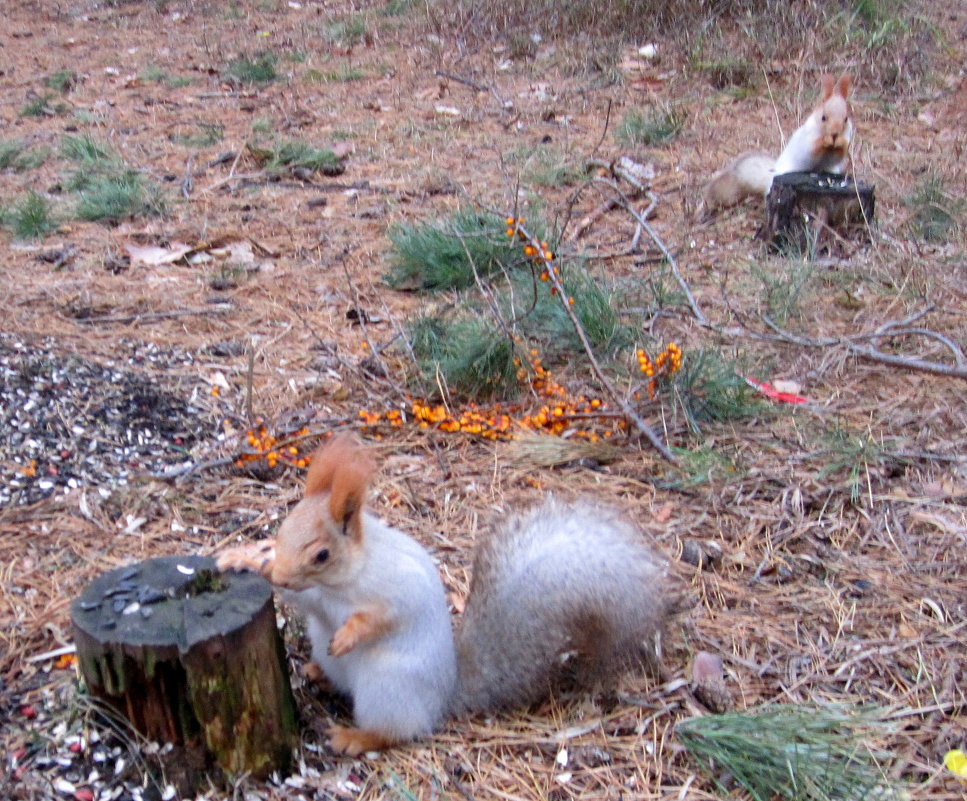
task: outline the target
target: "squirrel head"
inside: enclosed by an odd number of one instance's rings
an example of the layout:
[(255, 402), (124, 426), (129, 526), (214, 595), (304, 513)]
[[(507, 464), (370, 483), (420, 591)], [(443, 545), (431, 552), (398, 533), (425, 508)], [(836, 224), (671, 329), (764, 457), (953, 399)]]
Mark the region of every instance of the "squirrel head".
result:
[(357, 439), (349, 434), (339, 434), (313, 454), (305, 485), (305, 496), (294, 508), (280, 527), (276, 540), (276, 554), (271, 577), (272, 583), (291, 590), (302, 590), (321, 585), (334, 585), (351, 576), (358, 566), (363, 543), (362, 517), (366, 494), (374, 466), (372, 459)]
[(820, 126), (821, 140), (821, 149), (829, 151), (847, 151), (851, 132), (851, 109), (847, 98), (851, 83), (851, 76), (844, 74), (837, 80), (828, 75), (822, 77), (822, 94), (821, 99), (814, 113)]

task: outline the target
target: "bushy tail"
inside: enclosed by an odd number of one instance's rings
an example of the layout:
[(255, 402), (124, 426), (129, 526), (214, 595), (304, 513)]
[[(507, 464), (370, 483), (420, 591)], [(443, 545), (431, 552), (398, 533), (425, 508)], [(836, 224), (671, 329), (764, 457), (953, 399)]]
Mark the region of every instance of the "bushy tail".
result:
[(701, 203), (697, 213), (700, 220), (708, 219), (720, 210), (736, 205), (748, 197), (766, 195), (770, 189), (776, 162), (775, 158), (763, 153), (748, 153), (741, 156), (721, 170), (715, 173), (703, 189)]
[(613, 511), (586, 504), (564, 505), (550, 499), (533, 510), (506, 522), (477, 547), (470, 593), (457, 639), (459, 674), (456, 711), (482, 711), (535, 703), (560, 684), (575, 683), (585, 687), (608, 681), (634, 664), (657, 663), (659, 637), (678, 600), (667, 576), (667, 563), (647, 544), (643, 535)]

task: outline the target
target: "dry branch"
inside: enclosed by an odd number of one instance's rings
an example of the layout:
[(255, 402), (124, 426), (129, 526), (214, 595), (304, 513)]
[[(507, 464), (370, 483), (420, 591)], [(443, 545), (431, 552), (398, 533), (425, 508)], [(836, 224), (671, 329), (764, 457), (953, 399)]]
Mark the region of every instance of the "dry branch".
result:
[[(619, 394), (606, 375), (598, 362), (582, 324), (569, 303), (563, 284), (553, 267), (548, 265), (547, 273), (565, 312), (580, 340), (587, 356), (593, 372), (605, 391), (619, 407), (624, 414), (646, 438), (665, 460), (671, 463), (676, 463), (675, 457), (649, 425), (643, 420), (626, 400)], [(538, 253), (542, 252), (540, 241), (518, 223), (516, 228)]]
[[(649, 235), (660, 251), (671, 269), (676, 280), (685, 295), (692, 312), (697, 321), (702, 325), (707, 325), (708, 321), (698, 304), (687, 283), (679, 270), (677, 262), (668, 248), (647, 221), (645, 215), (638, 212), (633, 208), (629, 199), (614, 183), (605, 181), (618, 195), (618, 204), (631, 214), (644, 231)], [(657, 196), (650, 192), (646, 193), (651, 201), (650, 210), (657, 201)]]
[[(761, 315), (761, 320), (776, 336), (780, 341), (813, 348), (845, 347), (852, 355), (889, 365), (939, 375), (967, 380), (967, 362), (961, 349), (950, 338), (929, 329), (904, 327), (935, 309), (932, 304), (902, 320), (888, 321), (874, 331), (841, 337), (813, 338), (793, 334), (780, 327), (766, 315)], [(942, 344), (953, 354), (954, 365), (914, 357), (885, 353), (873, 345), (858, 344), (864, 341), (897, 336), (920, 336), (934, 340)]]

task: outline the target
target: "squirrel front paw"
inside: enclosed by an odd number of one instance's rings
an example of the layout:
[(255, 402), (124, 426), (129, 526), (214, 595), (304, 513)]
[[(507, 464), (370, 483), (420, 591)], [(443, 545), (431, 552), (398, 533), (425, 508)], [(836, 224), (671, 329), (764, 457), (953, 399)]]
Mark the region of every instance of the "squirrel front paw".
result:
[(342, 626), (336, 631), (329, 644), (329, 654), (335, 657), (343, 656), (361, 643), (378, 638), (389, 631), (392, 624), (384, 606), (375, 604), (357, 610), (350, 615)]
[(275, 540), (265, 540), (257, 543), (249, 543), (225, 550), (216, 556), (216, 564), (219, 570), (225, 571), (230, 570), (241, 571), (246, 570), (258, 573), (266, 578), (270, 578), (275, 556)]
[(335, 657), (340, 657), (350, 652), (356, 645), (358, 641), (358, 637), (354, 627), (347, 624), (336, 631), (330, 642), (328, 650), (329, 654)]

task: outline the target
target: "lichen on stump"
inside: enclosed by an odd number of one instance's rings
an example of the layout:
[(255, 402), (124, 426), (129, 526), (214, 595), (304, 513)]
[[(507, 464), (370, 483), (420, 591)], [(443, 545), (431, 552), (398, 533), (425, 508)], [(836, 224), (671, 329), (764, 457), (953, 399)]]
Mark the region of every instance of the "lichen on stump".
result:
[(775, 176), (767, 200), (767, 216), (763, 237), (779, 252), (815, 255), (834, 252), (837, 244), (846, 243), (859, 235), (867, 242), (874, 220), (875, 204), (874, 189), (871, 185), (854, 181), (849, 176), (808, 172), (795, 172)]
[(269, 583), (251, 573), (218, 573), (212, 558), (196, 556), (156, 558), (99, 575), (70, 606), (79, 665), (89, 693), (114, 707), (147, 739), (176, 744), (183, 755), (181, 767), (204, 769), (215, 765), (236, 776), (246, 772), (262, 779), (274, 771), (286, 772), (298, 737), (296, 714)]

